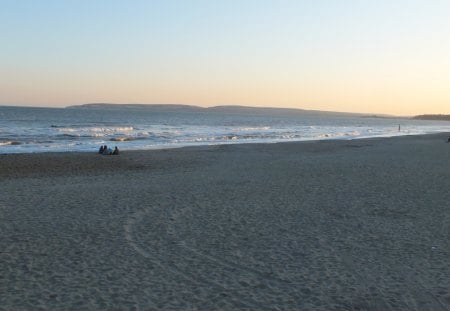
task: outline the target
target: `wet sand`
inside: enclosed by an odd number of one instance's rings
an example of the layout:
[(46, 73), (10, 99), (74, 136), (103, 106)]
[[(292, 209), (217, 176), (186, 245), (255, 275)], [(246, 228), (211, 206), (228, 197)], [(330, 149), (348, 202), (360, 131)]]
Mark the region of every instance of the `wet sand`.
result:
[(78, 153), (0, 155), (0, 310), (47, 309), (238, 310), (450, 310), (450, 144), (445, 143), (448, 134), (359, 140), (211, 146), (152, 151), (123, 152), (118, 156)]

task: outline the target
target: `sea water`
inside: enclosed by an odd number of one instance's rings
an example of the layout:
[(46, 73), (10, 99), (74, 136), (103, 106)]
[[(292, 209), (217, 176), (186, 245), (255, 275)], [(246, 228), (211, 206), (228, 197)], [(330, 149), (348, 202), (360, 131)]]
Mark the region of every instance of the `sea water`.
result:
[(264, 143), (334, 139), (351, 139), (446, 132), (450, 132), (450, 122), (414, 120), (406, 118), (384, 118), (355, 115), (324, 113), (293, 113), (281, 110), (276, 112), (244, 110), (238, 113), (225, 110), (203, 109), (190, 110), (176, 109), (155, 109), (122, 107), (108, 108), (40, 108), (0, 106), (0, 153), (65, 152), (96, 152), (100, 145), (118, 146), (120, 150), (155, 149), (197, 145), (232, 144), (237, 143)]

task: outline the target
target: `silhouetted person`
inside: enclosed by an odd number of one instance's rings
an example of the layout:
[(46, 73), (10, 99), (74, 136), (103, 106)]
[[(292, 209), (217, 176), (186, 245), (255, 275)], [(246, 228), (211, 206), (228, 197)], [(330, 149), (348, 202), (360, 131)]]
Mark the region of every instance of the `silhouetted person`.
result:
[(447, 142), (448, 143), (450, 143), (450, 137), (449, 135)]
[(100, 145), (100, 148), (98, 152), (99, 154), (103, 154), (104, 150), (103, 144), (101, 147)]
[(104, 145), (103, 148), (103, 153), (101, 154), (105, 155), (109, 155), (109, 153), (107, 145)]
[(111, 153), (114, 155), (119, 155), (119, 150), (117, 146), (115, 146), (115, 148), (113, 152)]

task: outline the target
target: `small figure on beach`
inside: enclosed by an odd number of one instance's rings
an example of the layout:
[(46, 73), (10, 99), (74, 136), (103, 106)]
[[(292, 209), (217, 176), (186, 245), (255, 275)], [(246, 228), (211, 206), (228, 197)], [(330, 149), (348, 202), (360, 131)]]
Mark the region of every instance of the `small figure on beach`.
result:
[(106, 155), (119, 155), (119, 150), (117, 146), (115, 146), (114, 150), (113, 150), (106, 145), (102, 145), (104, 146), (101, 146), (98, 152), (99, 154)]
[(401, 127), (399, 123), (398, 128), (399, 133), (401, 131)]
[(447, 142), (448, 143), (450, 143), (450, 137), (449, 135)]
[(107, 147), (107, 145), (105, 145), (103, 146), (103, 150), (102, 154), (105, 155), (111, 155), (112, 153), (112, 149)]

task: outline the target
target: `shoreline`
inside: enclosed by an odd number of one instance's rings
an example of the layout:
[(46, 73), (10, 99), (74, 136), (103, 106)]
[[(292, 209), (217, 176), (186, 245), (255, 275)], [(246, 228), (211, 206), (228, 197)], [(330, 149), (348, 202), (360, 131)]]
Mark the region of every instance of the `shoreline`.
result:
[(126, 169), (137, 170), (141, 162), (142, 167), (147, 168), (152, 166), (151, 161), (155, 160), (159, 163), (163, 163), (166, 157), (175, 157), (178, 161), (183, 162), (183, 154), (188, 153), (190, 158), (195, 157), (195, 152), (204, 153), (226, 150), (230, 152), (257, 149), (283, 149), (283, 147), (290, 149), (298, 149), (298, 152), (309, 152), (313, 150), (322, 150), (351, 147), (357, 148), (372, 143), (403, 143), (409, 140), (426, 140), (431, 139), (445, 143), (450, 133), (443, 132), (434, 134), (410, 135), (387, 137), (379, 137), (345, 140), (337, 139), (306, 141), (299, 141), (268, 143), (245, 143), (189, 146), (161, 149), (131, 150), (121, 150), (119, 155), (101, 155), (96, 152), (86, 152), (82, 151), (74, 152), (54, 152), (22, 153), (0, 154), (0, 182), (2, 177), (27, 176), (44, 176), (48, 174), (63, 175), (65, 166), (69, 174), (99, 174), (116, 170)]
[(268, 144), (242, 144), (186, 147), (182, 148), (123, 152), (117, 156), (104, 156), (93, 153), (68, 153), (0, 154), (0, 263), (0, 300), (6, 309), (98, 309), (125, 308), (234, 310), (238, 309), (333, 310), (445, 310), (450, 308), (450, 242), (448, 228), (450, 221), (450, 144), (446, 143), (448, 133), (383, 138), (291, 142)]
[[(203, 148), (219, 146), (226, 145), (242, 145), (253, 144), (257, 145), (264, 144), (273, 144), (296, 143), (313, 143), (331, 141), (355, 141), (360, 140), (383, 139), (387, 139), (401, 137), (439, 135), (450, 135), (450, 132), (442, 131), (444, 132), (437, 132), (422, 134), (411, 134), (388, 136), (380, 136), (368, 137), (339, 139), (331, 138), (322, 139), (300, 140), (284, 141), (262, 142), (237, 142), (210, 144), (189, 145), (169, 146), (158, 147), (158, 146), (146, 149), (124, 149), (120, 148), (120, 151), (131, 152), (141, 152), (162, 150), (166, 150), (188, 148)], [(78, 153), (82, 154), (95, 152), (97, 150), (73, 150), (69, 151), (43, 151), (21, 152), (0, 153), (0, 156), (7, 155), (36, 154), (41, 154)], [(116, 143), (111, 145), (117, 145)]]

